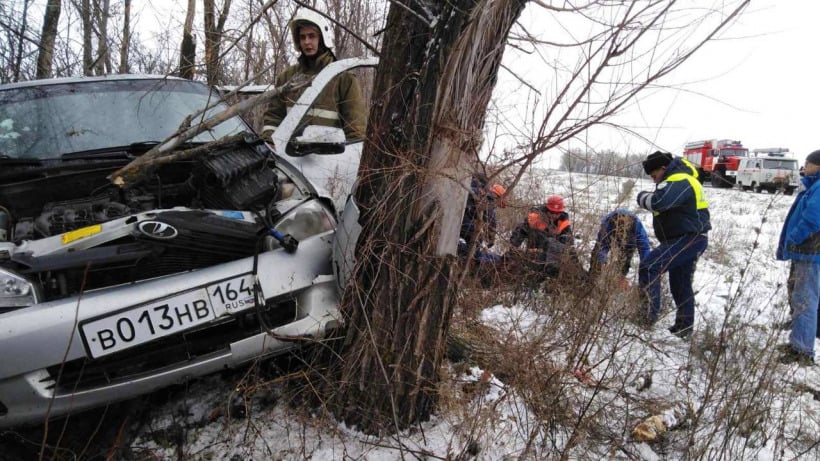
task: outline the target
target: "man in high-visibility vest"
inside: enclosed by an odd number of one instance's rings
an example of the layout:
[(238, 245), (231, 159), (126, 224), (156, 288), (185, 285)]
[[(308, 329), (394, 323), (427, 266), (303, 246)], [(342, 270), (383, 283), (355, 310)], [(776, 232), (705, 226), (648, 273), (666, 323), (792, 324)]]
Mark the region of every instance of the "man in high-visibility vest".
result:
[(656, 185), (654, 192), (642, 191), (638, 193), (637, 202), (639, 206), (653, 213), (653, 230), (660, 244), (642, 260), (639, 269), (639, 283), (647, 297), (646, 316), (645, 321), (650, 325), (656, 322), (660, 314), (660, 291), (662, 274), (668, 271), (670, 289), (677, 308), (675, 321), (669, 332), (686, 339), (691, 335), (694, 323), (694, 295), (692, 284), (697, 260), (708, 246), (708, 232), (711, 228), (709, 210), (702, 186), (682, 160), (664, 152), (653, 152), (643, 162), (644, 171), (652, 178)]

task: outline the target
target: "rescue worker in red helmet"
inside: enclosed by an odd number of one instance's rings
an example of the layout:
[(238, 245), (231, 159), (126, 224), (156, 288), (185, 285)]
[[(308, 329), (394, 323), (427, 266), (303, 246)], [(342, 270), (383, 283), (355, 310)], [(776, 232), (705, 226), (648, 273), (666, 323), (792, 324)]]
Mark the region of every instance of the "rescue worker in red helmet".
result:
[(583, 277), (583, 271), (573, 247), (574, 240), (571, 223), (568, 214), (565, 209), (563, 196), (558, 195), (549, 196), (543, 206), (532, 208), (528, 213), (527, 218), (514, 229), (511, 236), (510, 243), (513, 248), (517, 248), (526, 243), (526, 252), (511, 255), (514, 259), (523, 257), (526, 263), (542, 271), (549, 277), (558, 277), (562, 274), (566, 274), (571, 277)]
[(511, 246), (520, 247), (526, 240), (528, 249), (543, 249), (548, 245), (549, 239), (553, 239), (565, 245), (572, 245), (574, 241), (571, 224), (568, 213), (565, 211), (564, 200), (560, 195), (550, 195), (543, 206), (531, 209), (525, 221), (516, 226), (511, 236)]
[[(303, 121), (303, 126), (314, 125), (338, 127), (343, 129), (348, 140), (363, 140), (365, 133), (367, 113), (358, 80), (352, 73), (344, 72), (336, 77), (323, 89)], [(318, 13), (306, 8), (300, 8), (289, 24), (294, 45), (300, 53), (297, 64), (291, 65), (278, 75), (275, 80), (275, 86), (279, 87), (292, 80), (311, 79), (328, 65), (336, 60), (333, 50), (335, 36), (328, 20)], [(270, 139), (273, 133), (306, 88), (305, 86), (280, 95), (272, 100), (264, 115), (262, 133), (263, 138)]]

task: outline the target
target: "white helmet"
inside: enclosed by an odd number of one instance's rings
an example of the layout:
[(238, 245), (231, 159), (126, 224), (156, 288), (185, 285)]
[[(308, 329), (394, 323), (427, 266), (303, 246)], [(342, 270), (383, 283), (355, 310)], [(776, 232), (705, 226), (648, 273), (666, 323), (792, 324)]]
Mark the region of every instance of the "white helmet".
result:
[(289, 24), (294, 44), (297, 51), (301, 51), (299, 44), (298, 29), (299, 23), (307, 22), (316, 26), (320, 32), (324, 46), (332, 50), (334, 46), (334, 39), (333, 30), (326, 18), (312, 10), (305, 8), (299, 8)]

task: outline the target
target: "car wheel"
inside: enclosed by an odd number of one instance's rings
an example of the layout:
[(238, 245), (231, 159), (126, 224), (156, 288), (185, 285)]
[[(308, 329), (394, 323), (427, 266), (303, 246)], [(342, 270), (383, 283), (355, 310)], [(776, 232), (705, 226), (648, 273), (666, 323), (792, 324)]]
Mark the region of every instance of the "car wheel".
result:
[(790, 187), (784, 190), (784, 194), (787, 195), (793, 195), (793, 193), (795, 189)]

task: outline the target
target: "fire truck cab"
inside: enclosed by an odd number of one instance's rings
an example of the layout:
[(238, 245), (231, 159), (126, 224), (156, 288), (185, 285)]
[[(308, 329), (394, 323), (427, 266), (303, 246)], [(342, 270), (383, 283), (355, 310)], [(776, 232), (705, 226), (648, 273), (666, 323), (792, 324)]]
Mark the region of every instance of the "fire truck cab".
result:
[(698, 167), (700, 180), (705, 181), (709, 179), (713, 187), (732, 187), (735, 183), (740, 159), (748, 157), (748, 149), (744, 147), (740, 141), (727, 139), (713, 139), (686, 143), (684, 150), (684, 157)]

